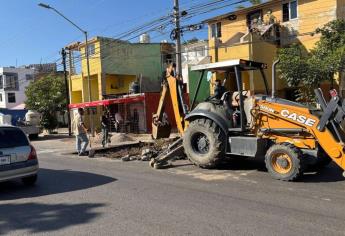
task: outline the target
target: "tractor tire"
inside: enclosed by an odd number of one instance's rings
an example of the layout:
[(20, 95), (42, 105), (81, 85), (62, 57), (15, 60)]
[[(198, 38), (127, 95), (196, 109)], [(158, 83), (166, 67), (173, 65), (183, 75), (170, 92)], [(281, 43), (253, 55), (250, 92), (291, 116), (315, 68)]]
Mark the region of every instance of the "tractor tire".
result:
[(266, 167), (268, 171), (274, 179), (286, 181), (294, 181), (298, 179), (298, 178), (302, 176), (306, 166), (303, 157), (302, 152), (292, 144), (285, 143), (283, 144), (275, 144), (268, 149), (265, 156), (265, 161)]
[(226, 139), (224, 133), (218, 125), (209, 119), (198, 119), (191, 122), (188, 127), (183, 136), (183, 144), (184, 150), (188, 158), (191, 162), (199, 167), (208, 169), (215, 168), (224, 157), (225, 155), (225, 145)]

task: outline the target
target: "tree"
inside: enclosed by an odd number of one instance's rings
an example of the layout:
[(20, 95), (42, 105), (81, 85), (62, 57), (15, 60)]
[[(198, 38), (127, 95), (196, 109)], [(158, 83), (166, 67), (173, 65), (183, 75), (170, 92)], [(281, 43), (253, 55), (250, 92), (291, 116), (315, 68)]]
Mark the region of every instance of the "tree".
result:
[(195, 43), (199, 41), (200, 40), (196, 37), (194, 37), (184, 42), (185, 45)]
[(296, 88), (297, 94), (297, 100), (302, 101), (312, 101), (314, 97), (313, 92), (314, 89), (317, 88), (323, 77), (318, 76), (314, 76), (317, 75), (318, 68), (313, 65), (313, 61), (311, 60), (311, 56), (302, 45), (294, 44), (286, 48), (283, 48), (278, 51), (278, 55), (280, 62), (278, 65), (278, 69), (280, 73), (281, 78), (285, 80), (288, 86)]
[(334, 75), (338, 74), (340, 78), (340, 84), (339, 84), (341, 95), (345, 98), (345, 20), (335, 20), (328, 23), (323, 27), (316, 30), (316, 33), (320, 33), (321, 35), (320, 41), (316, 45), (316, 46), (312, 52), (317, 61), (324, 72), (328, 75), (329, 79), (333, 79)]
[(41, 125), (46, 129), (51, 131), (57, 127), (58, 123), (56, 116), (56, 112), (61, 111), (65, 111), (67, 103), (64, 91), (65, 90), (63, 77), (50, 75), (41, 78), (33, 82), (27, 87), (26, 92), (27, 99), (25, 103), (27, 108), (33, 110), (40, 112), (42, 115)]
[(258, 5), (262, 3), (262, 1), (260, 0), (249, 0), (249, 2), (253, 5)]
[(340, 86), (342, 94), (344, 97), (345, 85), (345, 45), (345, 20), (336, 20), (330, 22), (323, 27), (316, 30), (316, 33), (321, 34), (320, 40), (316, 44), (314, 48), (309, 52), (299, 44), (290, 45), (289, 47), (280, 49), (278, 52), (278, 57), (281, 61), (278, 67), (282, 79), (286, 81), (289, 86), (296, 87), (297, 91), (298, 100), (307, 101), (314, 101), (314, 94), (313, 90), (319, 86), (321, 82), (328, 80), (333, 82), (335, 74), (339, 74), (341, 79), (340, 82)]

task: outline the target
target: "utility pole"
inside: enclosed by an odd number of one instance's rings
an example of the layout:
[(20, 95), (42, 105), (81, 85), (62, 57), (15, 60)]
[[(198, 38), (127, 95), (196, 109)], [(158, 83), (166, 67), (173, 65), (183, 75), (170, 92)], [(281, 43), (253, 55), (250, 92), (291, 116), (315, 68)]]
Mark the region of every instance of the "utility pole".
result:
[[(87, 75), (88, 85), (87, 83), (88, 89), (88, 99), (90, 103), (92, 98), (91, 94), (91, 90), (90, 71), (89, 55), (88, 38), (88, 32), (84, 30), (64, 15), (59, 11), (53, 7), (47, 4), (41, 3), (39, 3), (38, 6), (39, 6), (46, 9), (52, 10), (63, 18), (75, 27), (84, 34), (85, 38), (85, 53), (87, 65)], [(93, 120), (91, 116), (91, 111), (89, 115), (91, 130), (92, 136), (94, 136), (94, 129)]]
[(67, 111), (68, 129), (68, 133), (70, 137), (72, 135), (71, 128), (71, 123), (70, 110), (69, 106), (70, 102), (69, 90), (67, 74), (66, 65), (66, 52), (64, 48), (63, 47), (61, 51), (62, 59), (63, 69), (64, 73), (65, 89), (66, 98), (67, 104), (67, 108), (66, 106)]
[(176, 41), (176, 72), (178, 79), (182, 79), (182, 66), (181, 47), (181, 34), (180, 19), (179, 2), (178, 0), (174, 0), (174, 19), (175, 23)]

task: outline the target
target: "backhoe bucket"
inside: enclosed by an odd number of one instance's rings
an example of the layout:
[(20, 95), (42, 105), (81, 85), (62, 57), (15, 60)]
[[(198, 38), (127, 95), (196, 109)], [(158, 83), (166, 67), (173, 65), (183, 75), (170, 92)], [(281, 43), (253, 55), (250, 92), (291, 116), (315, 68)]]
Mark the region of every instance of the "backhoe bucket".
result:
[(152, 123), (152, 138), (154, 139), (169, 138), (171, 131), (171, 125), (169, 124), (159, 124)]

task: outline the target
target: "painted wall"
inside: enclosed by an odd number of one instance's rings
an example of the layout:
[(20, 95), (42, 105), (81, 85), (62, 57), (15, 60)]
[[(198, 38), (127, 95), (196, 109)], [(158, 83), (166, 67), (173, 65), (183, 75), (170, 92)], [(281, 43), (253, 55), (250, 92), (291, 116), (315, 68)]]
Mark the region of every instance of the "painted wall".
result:
[(135, 75), (106, 75), (106, 93), (107, 95), (116, 94), (124, 94), (128, 93), (130, 84), (137, 79)]
[(160, 78), (162, 73), (163, 67), (161, 51), (161, 44), (132, 44), (121, 42), (117, 42), (113, 41), (112, 44), (106, 41), (102, 44), (101, 51), (102, 49), (102, 54), (106, 59), (102, 60), (102, 67), (104, 72), (108, 74), (127, 75), (142, 75), (142, 92), (156, 92), (160, 91)]
[[(198, 103), (203, 101), (210, 96), (210, 83), (211, 82), (207, 81), (207, 73), (205, 73), (202, 79), (202, 80), (198, 94), (198, 95), (196, 98), (196, 102)], [(195, 95), (195, 93), (199, 78), (200, 78), (200, 72), (193, 71), (189, 71), (189, 92), (190, 104), (189, 104), (190, 106)]]
[[(102, 59), (105, 59), (101, 54), (100, 42), (98, 41), (91, 41), (89, 45), (94, 45), (95, 51), (95, 53), (93, 54), (89, 54), (90, 74), (90, 75), (94, 75), (100, 73), (102, 69), (101, 64)], [(83, 58), (82, 61), (82, 71), (83, 77), (87, 77), (87, 63), (85, 51), (85, 47), (84, 45), (80, 47), (81, 57)]]
[[(0, 75), (7, 72), (8, 73), (17, 73), (18, 75), (18, 86), (19, 84), (18, 90), (8, 90), (0, 89), (0, 93), (2, 94), (2, 102), (0, 102), (0, 108), (5, 108), (12, 109), (24, 103), (25, 103), (26, 97), (25, 93), (26, 87), (34, 80), (27, 80), (26, 77), (27, 74), (32, 76), (36, 73), (34, 69), (22, 68), (6, 67), (2, 67), (4, 68), (0, 68)], [(15, 97), (16, 101), (15, 103), (9, 103), (8, 100), (8, 93), (15, 93)]]

